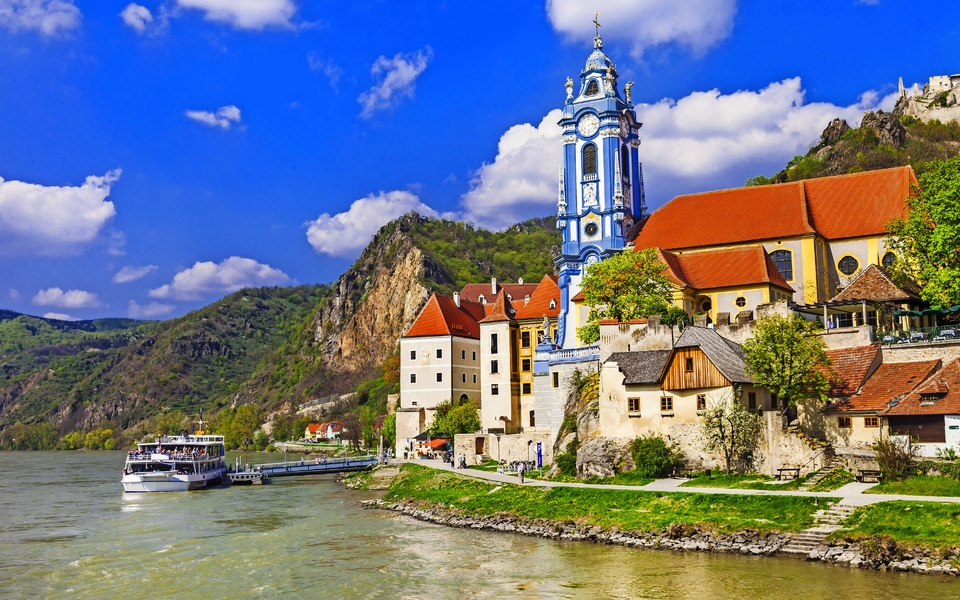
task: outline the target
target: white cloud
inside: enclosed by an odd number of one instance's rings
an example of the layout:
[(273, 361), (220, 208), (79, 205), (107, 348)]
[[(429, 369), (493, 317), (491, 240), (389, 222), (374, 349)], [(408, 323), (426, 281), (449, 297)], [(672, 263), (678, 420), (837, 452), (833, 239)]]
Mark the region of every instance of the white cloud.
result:
[(233, 105), (222, 106), (216, 113), (208, 111), (186, 110), (185, 114), (188, 118), (210, 126), (218, 126), (224, 129), (228, 129), (233, 125), (240, 122), (241, 118), (241, 114), (240, 109)]
[(9, 291), (9, 297), (10, 299), (15, 301), (19, 299), (20, 297), (20, 293), (17, 289), (11, 288)]
[(113, 283), (125, 283), (137, 280), (145, 276), (159, 267), (152, 265), (138, 267), (132, 266), (126, 266), (122, 268), (116, 273), (112, 279)]
[(292, 0), (177, 0), (177, 6), (184, 8), (204, 11), (206, 20), (224, 22), (240, 29), (246, 29), (259, 30), (270, 26), (287, 27), (293, 27), (291, 19), (296, 14), (297, 6)]
[(156, 302), (152, 302), (146, 305), (140, 305), (135, 301), (131, 300), (128, 304), (128, 317), (136, 319), (148, 319), (168, 314), (174, 310), (175, 306), (171, 304), (165, 304)]
[(0, 0), (0, 26), (4, 27), (11, 31), (26, 30), (35, 30), (47, 36), (54, 36), (62, 32), (79, 27), (82, 17), (80, 10), (74, 5), (72, 0)]
[(357, 98), (362, 107), (361, 117), (370, 118), (375, 112), (389, 108), (397, 104), (405, 97), (414, 97), (416, 79), (426, 68), (433, 56), (432, 48), (428, 47), (411, 54), (399, 53), (390, 59), (382, 55), (376, 60), (371, 68), (371, 75), (377, 83)]
[(592, 40), (596, 31), (592, 22), (595, 10), (600, 12), (601, 34), (605, 40), (624, 40), (631, 44), (631, 53), (639, 58), (647, 48), (674, 43), (686, 47), (695, 53), (701, 53), (729, 35), (732, 31), (737, 10), (737, 0), (595, 0), (591, 2), (580, 0), (547, 0), (547, 15), (555, 30), (576, 41)]
[(328, 79), (332, 87), (337, 91), (338, 82), (343, 74), (343, 70), (333, 62), (331, 58), (324, 59), (318, 52), (312, 51), (307, 54), (308, 63), (311, 70), (323, 73)]
[(119, 168), (100, 177), (90, 175), (80, 187), (45, 186), (17, 181), (5, 181), (0, 177), (0, 255), (30, 254), (53, 255), (71, 254), (94, 240), (103, 227), (116, 213), (114, 203), (105, 200), (110, 195), (111, 185), (118, 180), (121, 172)]
[(556, 210), (559, 166), (562, 160), (561, 129), (557, 124), (563, 115), (559, 109), (554, 109), (535, 127), (528, 123), (513, 126), (501, 137), (495, 162), (481, 165), (471, 181), (469, 190), (461, 198), (465, 219), (487, 228), (500, 229), (532, 216), (542, 216)]
[(124, 23), (139, 33), (144, 33), (148, 25), (155, 20), (152, 14), (146, 7), (133, 3), (129, 3), (120, 14)]
[(67, 321), (77, 321), (81, 319), (79, 319), (63, 313), (48, 312), (43, 315), (43, 318), (56, 320)]
[(99, 301), (97, 294), (81, 290), (69, 290), (65, 293), (60, 287), (53, 287), (46, 290), (40, 290), (32, 299), (33, 303), (40, 306), (54, 306), (62, 308), (96, 308), (104, 305)]
[(211, 294), (222, 294), (234, 292), (245, 287), (278, 285), (290, 281), (290, 277), (282, 271), (248, 258), (232, 256), (217, 264), (210, 261), (196, 263), (191, 267), (176, 274), (171, 283), (149, 291), (149, 295), (154, 298), (185, 300), (197, 300)]
[(409, 191), (396, 190), (388, 192), (379, 192), (353, 202), (347, 211), (332, 216), (327, 213), (320, 215), (316, 220), (308, 222), (307, 238), (312, 247), (319, 253), (347, 257), (355, 257), (368, 243), (373, 235), (384, 225), (390, 221), (411, 211), (430, 216), (437, 216), (436, 211), (421, 202), (417, 196)]

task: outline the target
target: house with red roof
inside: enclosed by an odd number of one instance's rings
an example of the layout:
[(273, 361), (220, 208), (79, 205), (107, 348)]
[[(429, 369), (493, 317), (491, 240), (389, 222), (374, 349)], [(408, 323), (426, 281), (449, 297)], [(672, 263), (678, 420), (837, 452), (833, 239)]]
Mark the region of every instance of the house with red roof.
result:
[(323, 436), (322, 430), (326, 424), (315, 423), (311, 423), (307, 425), (304, 435), (305, 440), (316, 441)]
[(907, 394), (891, 398), (882, 409), (880, 414), (889, 435), (909, 437), (913, 441), (918, 443), (920, 455), (930, 457), (936, 456), (938, 450), (957, 447), (960, 442), (960, 359), (953, 359)]

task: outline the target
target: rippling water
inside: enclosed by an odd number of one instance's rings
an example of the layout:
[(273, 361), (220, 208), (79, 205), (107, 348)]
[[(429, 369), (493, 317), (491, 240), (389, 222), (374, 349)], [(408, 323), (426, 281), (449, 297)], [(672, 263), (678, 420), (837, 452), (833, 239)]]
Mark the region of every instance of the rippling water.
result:
[(180, 595), (232, 598), (282, 596), (336, 598), (399, 597), (434, 598), (520, 596), (524, 597), (711, 598), (781, 598), (920, 599), (960, 597), (960, 585), (952, 579), (856, 571), (792, 560), (639, 550), (438, 527), (382, 512), (360, 510), (354, 503), (376, 493), (344, 490), (329, 476), (281, 479), (270, 485), (163, 494), (123, 494), (119, 481), (124, 455), (116, 452), (0, 452), (0, 597), (87, 598), (168, 598)]

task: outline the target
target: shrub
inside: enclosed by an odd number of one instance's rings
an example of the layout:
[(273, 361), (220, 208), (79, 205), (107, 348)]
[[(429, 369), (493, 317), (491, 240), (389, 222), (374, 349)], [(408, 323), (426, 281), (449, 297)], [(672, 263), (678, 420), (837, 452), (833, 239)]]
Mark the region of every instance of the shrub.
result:
[(897, 439), (888, 438), (878, 439), (873, 448), (876, 459), (885, 478), (894, 480), (901, 481), (914, 473), (914, 458), (916, 454), (916, 447), (911, 439), (905, 443)]
[(641, 477), (650, 477), (657, 478), (669, 475), (674, 469), (683, 465), (683, 456), (676, 447), (667, 443), (660, 435), (651, 433), (634, 439), (630, 444), (630, 451), (636, 466), (634, 472)]

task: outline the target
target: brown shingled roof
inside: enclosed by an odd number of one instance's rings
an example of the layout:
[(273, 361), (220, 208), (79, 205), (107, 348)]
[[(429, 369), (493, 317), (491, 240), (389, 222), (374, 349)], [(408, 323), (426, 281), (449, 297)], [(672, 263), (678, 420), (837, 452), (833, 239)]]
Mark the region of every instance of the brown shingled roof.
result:
[(870, 369), (880, 360), (880, 342), (865, 346), (827, 350), (826, 352), (831, 361), (833, 370), (836, 376), (831, 378), (828, 396), (848, 396), (857, 392), (871, 373)]
[(920, 300), (919, 290), (915, 284), (909, 282), (901, 288), (895, 284), (883, 268), (872, 263), (860, 273), (856, 277), (845, 289), (834, 297), (831, 301), (865, 300), (878, 302), (885, 301), (911, 299)]
[(960, 359), (954, 359), (948, 363), (939, 371), (929, 378), (927, 382), (919, 386), (898, 402), (881, 413), (883, 416), (898, 415), (960, 415)]
[(487, 323), (509, 321), (514, 318), (516, 312), (509, 300), (507, 299), (505, 294), (500, 294), (487, 316), (480, 321), (480, 323)]
[(492, 283), (472, 283), (466, 284), (460, 292), (460, 297), (475, 302), (479, 302), (482, 295), (488, 304), (495, 302), (500, 293), (504, 292), (511, 297), (514, 302), (521, 301), (528, 295), (532, 295), (538, 286), (538, 284), (523, 283), (522, 285), (517, 283), (510, 283), (500, 284), (499, 281), (496, 285), (496, 293), (493, 292)]
[(479, 328), (478, 321), (484, 318), (484, 310), (482, 305), (476, 302), (461, 299), (459, 308), (453, 298), (434, 293), (428, 301), (404, 337), (420, 337), (446, 335), (479, 339)]
[(872, 411), (879, 411), (885, 409), (890, 401), (912, 391), (923, 382), (940, 364), (939, 360), (897, 363), (885, 363), (879, 366), (872, 376), (864, 383), (859, 392), (848, 399), (826, 407), (823, 412)]
[[(536, 287), (527, 304), (523, 305), (522, 303), (518, 305), (516, 319), (541, 318), (544, 316), (555, 317), (559, 315), (561, 309), (560, 304), (560, 290), (556, 280), (549, 275), (545, 275)], [(550, 309), (550, 303), (552, 299), (554, 302), (554, 307)]]

